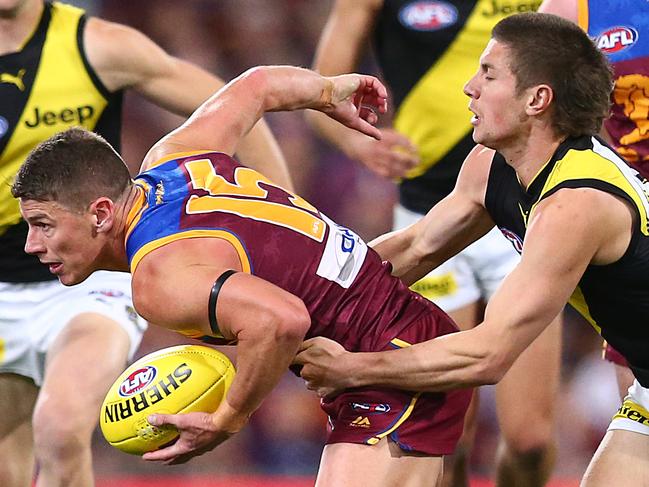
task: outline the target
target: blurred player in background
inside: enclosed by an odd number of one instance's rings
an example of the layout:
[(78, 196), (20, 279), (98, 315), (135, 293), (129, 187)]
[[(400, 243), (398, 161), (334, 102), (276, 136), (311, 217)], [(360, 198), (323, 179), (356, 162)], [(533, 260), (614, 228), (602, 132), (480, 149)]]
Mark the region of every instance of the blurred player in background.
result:
[[(391, 268), (352, 231), (333, 222), (310, 204), (230, 157), (239, 141), (266, 111), (317, 109), (349, 127), (378, 138), (377, 114), (387, 111), (386, 90), (375, 77), (352, 74), (326, 78), (308, 70), (285, 66), (270, 66), (248, 70), (203, 104), (183, 125), (163, 138), (147, 154), (140, 175), (132, 182), (122, 160), (102, 138), (75, 128), (53, 137), (34, 150), (19, 171), (12, 190), (29, 225), (26, 250), (49, 264), (64, 285), (78, 284), (98, 269), (129, 270), (133, 273), (133, 296), (138, 312), (151, 321), (184, 334), (215, 343), (237, 343), (237, 373), (225, 399), (215, 412), (156, 416), (149, 419), (154, 425), (172, 424), (181, 431), (176, 443), (145, 455), (144, 459), (180, 463), (211, 449), (239, 431), (285, 373), (304, 337), (327, 336), (356, 351), (387, 350), (458, 331), (451, 319), (435, 305), (409, 289), (390, 273)], [(438, 394), (414, 394), (387, 389), (354, 390), (322, 403), (331, 423), (316, 485), (431, 486), (441, 477), (443, 455), (452, 452), (461, 433), (463, 418), (471, 396), (471, 389)], [(83, 181), (86, 190), (77, 191)]]
[[(25, 156), (37, 143), (68, 127), (78, 125), (100, 132), (119, 149), (122, 90), (129, 87), (157, 104), (185, 117), (222, 85), (222, 81), (195, 66), (170, 56), (139, 31), (95, 18), (87, 18), (81, 10), (67, 5), (36, 0), (0, 0), (0, 209), (0, 411), (0, 486), (31, 486), (35, 456), (39, 470), (38, 486), (87, 486), (93, 484), (90, 443), (100, 404), (112, 378), (120, 373), (140, 341), (145, 325), (131, 307), (130, 279), (126, 274), (101, 273), (77, 288), (65, 289), (47, 267), (23, 252), (28, 229), (8, 188)], [(263, 123), (253, 129), (239, 150), (242, 159), (276, 182), (291, 187), (283, 158), (267, 127)]]
[[(490, 36), (491, 29), (499, 20), (513, 13), (535, 9), (540, 2), (521, 0), (505, 3), (490, 1), (336, 0), (318, 47), (313, 69), (327, 76), (355, 70), (367, 46), (371, 42), (383, 75), (395, 99), (394, 128), (382, 128), (382, 140), (375, 140), (341, 126), (315, 112), (308, 112), (308, 118), (321, 134), (347, 154), (381, 175), (400, 179), (399, 188), (400, 203), (394, 210), (394, 228), (399, 229), (414, 223), (453, 190), (462, 162), (474, 145), (462, 86), (475, 70), (475, 65)], [(560, 325), (556, 324), (546, 330), (515, 365), (496, 390), (497, 410), (502, 437), (497, 456), (497, 485), (520, 487), (542, 485), (553, 467), (555, 401), (559, 383), (560, 343)], [(413, 284), (412, 288), (444, 309), (462, 329), (470, 329), (479, 323), (484, 305), (519, 259), (509, 242), (496, 229)], [(467, 461), (475, 430), (474, 411), (467, 420), (465, 435), (446, 475), (445, 483), (459, 487), (468, 485)], [(528, 407), (538, 411), (531, 420)]]
[[(545, 0), (538, 11), (561, 16), (579, 24), (607, 56), (614, 70), (615, 87), (611, 96), (612, 106), (611, 116), (604, 121), (601, 134), (633, 168), (646, 178), (649, 178), (649, 41), (647, 23), (649, 16), (649, 2), (635, 2), (631, 0), (625, 0), (613, 3), (608, 1)], [(634, 379), (625, 358), (606, 342), (603, 356), (614, 364), (621, 398), (625, 397)]]

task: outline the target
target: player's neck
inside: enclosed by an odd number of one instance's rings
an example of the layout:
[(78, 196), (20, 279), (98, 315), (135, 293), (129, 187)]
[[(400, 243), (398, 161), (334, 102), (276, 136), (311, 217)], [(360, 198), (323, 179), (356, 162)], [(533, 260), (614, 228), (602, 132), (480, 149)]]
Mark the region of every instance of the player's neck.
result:
[(553, 155), (565, 137), (560, 137), (554, 134), (553, 130), (533, 130), (525, 137), (521, 137), (507, 147), (498, 150), (505, 158), (507, 164), (514, 168), (522, 185), (527, 188), (532, 181)]
[(132, 218), (132, 211), (141, 197), (142, 190), (138, 186), (131, 184), (125, 195), (116, 202), (114, 221), (112, 233), (112, 238), (108, 241), (104, 258), (106, 270), (111, 270), (128, 272), (130, 270), (126, 250), (126, 237)]
[(22, 48), (26, 40), (35, 30), (41, 17), (44, 7), (43, 0), (27, 0), (18, 4), (15, 9), (9, 10), (0, 10), (0, 55), (16, 52)]

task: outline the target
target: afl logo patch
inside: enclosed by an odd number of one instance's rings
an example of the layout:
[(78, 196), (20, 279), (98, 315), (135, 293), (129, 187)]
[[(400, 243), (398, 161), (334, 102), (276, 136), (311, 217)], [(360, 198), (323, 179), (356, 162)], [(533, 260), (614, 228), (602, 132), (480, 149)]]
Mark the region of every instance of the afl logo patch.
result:
[(596, 46), (606, 54), (618, 52), (630, 47), (636, 43), (639, 35), (637, 31), (630, 27), (618, 26), (607, 30), (600, 34), (596, 39)]
[(458, 16), (458, 12), (455, 6), (449, 3), (440, 1), (416, 1), (403, 6), (399, 13), (399, 19), (402, 25), (410, 29), (420, 31), (434, 31), (443, 29), (456, 23)]
[(120, 385), (118, 391), (120, 396), (125, 397), (129, 397), (139, 392), (140, 392), (153, 382), (157, 374), (157, 369), (152, 366), (146, 366), (132, 372)]
[(505, 237), (506, 239), (510, 241), (517, 252), (521, 255), (523, 248), (523, 240), (517, 235), (513, 232), (505, 228), (499, 228), (501, 232)]
[(2, 138), (7, 132), (9, 128), (9, 124), (6, 118), (0, 116), (0, 138)]

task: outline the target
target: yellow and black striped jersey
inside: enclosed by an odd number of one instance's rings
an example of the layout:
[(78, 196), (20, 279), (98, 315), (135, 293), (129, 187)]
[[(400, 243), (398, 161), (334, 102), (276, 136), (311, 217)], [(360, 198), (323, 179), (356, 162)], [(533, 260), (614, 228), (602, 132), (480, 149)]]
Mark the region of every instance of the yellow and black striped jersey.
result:
[(649, 197), (649, 183), (598, 137), (583, 136), (569, 139), (562, 143), (553, 156), (526, 189), (521, 186), (514, 170), (499, 153), (495, 155), (491, 166), (484, 204), (497, 225), (520, 253), (524, 241), (528, 218), (540, 201), (563, 188), (593, 188), (613, 194), (627, 201), (634, 210), (637, 216), (630, 244), (622, 258), (610, 265), (589, 265), (569, 301), (596, 329), (616, 349), (625, 356), (643, 386), (649, 386), (649, 305)]
[(474, 145), (467, 98), (463, 91), (463, 86), (477, 70), (480, 55), (490, 39), (491, 31), (497, 22), (511, 14), (537, 10), (541, 0), (385, 0), (375, 26), (374, 48), (378, 62), (393, 96), (395, 107), (394, 127), (400, 132), (408, 136), (418, 148), (421, 162), (400, 184), (400, 201), (407, 209), (423, 214), (453, 190), (462, 162)]
[(84, 51), (83, 36), (86, 18), (83, 11), (75, 7), (58, 3), (46, 3), (42, 16), (35, 29), (18, 51), (0, 56), (0, 168), (0, 282), (28, 282), (55, 279), (37, 259), (24, 253), (27, 225), (21, 218), (17, 202), (10, 194), (11, 182), (28, 153), (34, 146), (58, 132), (77, 125), (100, 133), (118, 150), (121, 116), (121, 92), (109, 93), (89, 64)]

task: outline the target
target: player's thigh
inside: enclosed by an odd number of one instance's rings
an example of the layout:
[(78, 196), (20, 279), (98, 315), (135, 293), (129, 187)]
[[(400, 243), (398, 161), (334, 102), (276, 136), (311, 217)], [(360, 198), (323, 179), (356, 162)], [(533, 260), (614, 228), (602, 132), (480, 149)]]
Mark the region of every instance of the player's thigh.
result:
[(553, 431), (557, 396), (560, 383), (561, 329), (562, 318), (560, 314), (529, 347), (520, 356), (496, 387), (496, 405), (502, 433), (505, 438), (518, 442), (517, 447), (524, 449), (537, 447), (551, 437)]
[(599, 487), (622, 486), (649, 487), (649, 435), (623, 430), (609, 430), (606, 434), (589, 465), (581, 483), (581, 487)]
[(56, 337), (47, 351), (45, 375), (41, 394), (36, 406), (34, 421), (35, 427), (56, 427), (51, 421), (58, 421), (61, 427), (72, 425), (76, 428), (82, 428), (84, 432), (91, 432), (98, 417), (98, 412), (106, 392), (114, 380), (123, 370), (126, 364), (131, 344), (130, 336), (121, 325), (111, 317), (99, 313), (87, 312), (73, 317), (69, 323)]
[(410, 454), (401, 450), (397, 445), (384, 437), (380, 442), (373, 446), (348, 443), (338, 443), (326, 445), (323, 451), (321, 462), (316, 482), (316, 487), (333, 487), (351, 485), (369, 485), (377, 487), (416, 487), (425, 486), (430, 487), (440, 485), (442, 469), (442, 456), (427, 456), (420, 454)]
[(31, 431), (31, 420), (32, 414), (38, 393), (38, 389), (31, 379), (18, 375), (7, 373), (0, 373), (0, 411), (3, 411), (0, 415), (0, 447), (12, 439), (12, 435), (17, 434), (22, 436), (26, 430)]

